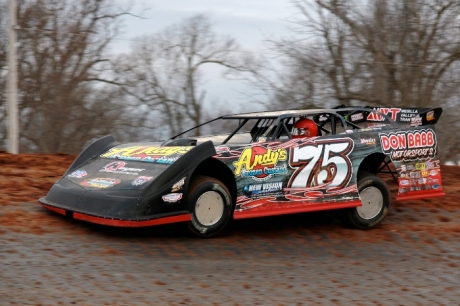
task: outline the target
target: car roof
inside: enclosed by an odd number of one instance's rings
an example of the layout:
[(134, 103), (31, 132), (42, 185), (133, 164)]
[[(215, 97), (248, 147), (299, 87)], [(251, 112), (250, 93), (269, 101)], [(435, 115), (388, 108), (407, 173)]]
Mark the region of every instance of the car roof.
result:
[(316, 114), (321, 112), (325, 112), (329, 113), (331, 112), (335, 113), (339, 110), (335, 109), (298, 109), (294, 110), (284, 110), (272, 111), (254, 112), (237, 114), (229, 115), (225, 115), (221, 118), (228, 119), (234, 119), (255, 118), (277, 118), (283, 115), (303, 115)]

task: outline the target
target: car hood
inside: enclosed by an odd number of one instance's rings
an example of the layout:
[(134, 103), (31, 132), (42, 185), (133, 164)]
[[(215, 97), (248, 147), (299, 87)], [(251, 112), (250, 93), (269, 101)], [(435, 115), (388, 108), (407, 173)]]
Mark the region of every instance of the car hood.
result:
[(160, 143), (127, 143), (115, 146), (91, 160), (65, 176), (65, 178), (87, 190), (136, 190), (143, 189), (181, 157), (194, 148), (194, 146), (182, 146), (160, 147)]

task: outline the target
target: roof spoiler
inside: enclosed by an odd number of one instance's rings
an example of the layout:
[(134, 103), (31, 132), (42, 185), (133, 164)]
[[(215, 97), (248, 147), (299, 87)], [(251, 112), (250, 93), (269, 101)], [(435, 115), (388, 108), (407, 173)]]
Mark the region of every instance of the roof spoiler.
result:
[[(388, 107), (373, 107), (365, 106), (371, 110), (369, 111), (364, 111), (362, 107), (357, 107), (341, 105), (334, 108), (336, 109), (345, 108), (349, 109), (352, 108), (360, 108), (355, 111), (348, 111), (341, 115), (349, 117), (346, 119), (354, 123), (369, 122), (389, 122), (389, 119), (401, 124), (410, 124), (411, 126), (415, 126), (433, 124), (437, 123), (442, 113), (442, 108), (410, 108)], [(381, 114), (388, 115), (383, 117)]]

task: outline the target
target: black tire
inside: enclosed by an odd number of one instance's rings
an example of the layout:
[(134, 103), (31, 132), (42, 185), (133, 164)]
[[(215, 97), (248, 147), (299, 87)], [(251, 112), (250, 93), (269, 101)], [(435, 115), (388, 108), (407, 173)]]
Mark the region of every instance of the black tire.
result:
[(361, 229), (370, 229), (379, 225), (384, 219), (388, 213), (391, 201), (390, 192), (386, 183), (379, 177), (370, 173), (364, 172), (359, 174), (358, 179), (358, 189), (361, 199), (363, 205), (358, 207), (347, 209), (342, 212), (342, 220), (346, 224)]
[(195, 235), (202, 237), (210, 237), (221, 231), (226, 225), (231, 218), (233, 210), (232, 199), (227, 187), (220, 181), (214, 178), (206, 176), (197, 176), (191, 183), (190, 191), (188, 197), (189, 208), (193, 219), (188, 224), (189, 230)]

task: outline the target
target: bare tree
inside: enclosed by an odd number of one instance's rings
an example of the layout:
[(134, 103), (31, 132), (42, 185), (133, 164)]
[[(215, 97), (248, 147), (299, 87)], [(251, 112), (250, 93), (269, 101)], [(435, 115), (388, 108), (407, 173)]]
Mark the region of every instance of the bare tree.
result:
[(7, 69), (6, 65), (7, 57), (7, 44), (8, 40), (7, 25), (7, 6), (5, 2), (0, 2), (0, 123), (0, 142), (5, 139), (6, 130), (5, 126), (6, 116), (6, 97)]
[[(205, 66), (216, 65), (224, 68), (228, 71), (247, 71), (250, 60), (240, 52), (240, 48), (233, 38), (217, 36), (213, 31), (211, 22), (207, 16), (199, 14), (185, 20), (181, 23), (170, 27), (156, 34), (140, 38), (133, 46), (132, 52), (119, 58), (118, 73), (123, 75), (123, 79), (119, 82), (125, 85), (125, 90), (144, 106), (148, 106), (150, 118), (155, 118), (158, 127), (165, 126), (164, 136), (176, 134), (182, 130), (184, 126), (197, 125), (202, 122), (204, 112), (203, 105), (206, 98), (206, 92), (204, 85), (206, 79), (204, 70)], [(200, 135), (200, 128), (195, 132)]]
[[(61, 152), (74, 153), (79, 152), (90, 139), (107, 134), (118, 124), (122, 124), (121, 115), (126, 110), (119, 98), (120, 92), (117, 88), (104, 85), (111, 83), (113, 76), (107, 52), (109, 44), (117, 34), (121, 15), (128, 14), (126, 10), (116, 8), (110, 0), (85, 0), (81, 1), (61, 0), (24, 0), (19, 2), (18, 21), (20, 29), (18, 33), (19, 46), (18, 51), (20, 138), (20, 152)], [(2, 44), (4, 40), (0, 38), (0, 69), (2, 66)], [(4, 109), (5, 101), (0, 94), (1, 105)], [(3, 79), (0, 73), (0, 86)]]
[[(274, 43), (274, 49), (285, 56), (288, 63), (286, 72), (280, 80), (288, 83), (280, 90), (275, 88), (272, 98), (282, 104), (302, 106), (307, 105), (307, 101), (323, 105), (338, 104), (353, 104), (378, 106), (429, 107), (442, 106), (447, 110), (441, 123), (458, 124), (459, 112), (451, 106), (458, 104), (459, 87), (458, 82), (458, 69), (460, 62), (460, 2), (456, 0), (378, 0), (372, 1), (346, 0), (295, 0), (293, 2), (302, 17), (295, 23), (297, 36), (292, 39), (285, 39)], [(460, 141), (449, 150), (443, 151), (443, 157), (459, 149)], [(302, 99), (296, 99), (297, 92), (303, 87)], [(441, 136), (442, 143), (447, 143), (447, 137)]]

